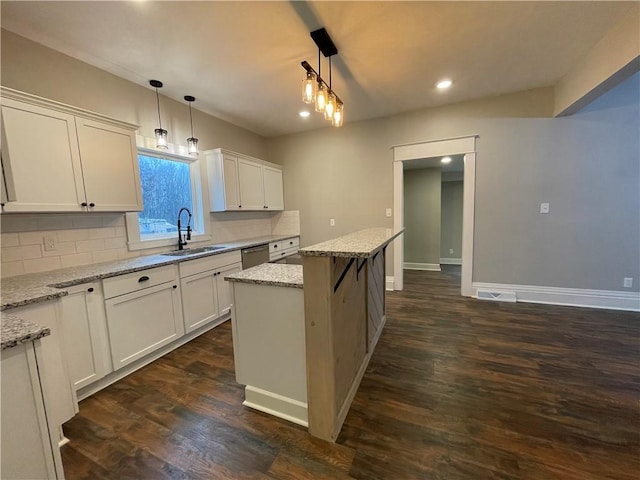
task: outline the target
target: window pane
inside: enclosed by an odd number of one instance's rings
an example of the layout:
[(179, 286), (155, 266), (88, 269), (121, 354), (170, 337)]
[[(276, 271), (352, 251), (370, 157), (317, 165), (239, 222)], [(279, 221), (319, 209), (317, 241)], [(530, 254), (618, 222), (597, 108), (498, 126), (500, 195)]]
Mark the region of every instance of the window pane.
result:
[[(167, 237), (175, 235), (177, 231), (177, 218), (180, 208), (187, 207), (193, 213), (192, 196), (189, 165), (185, 163), (143, 155), (138, 155), (139, 160), (144, 210), (138, 214), (141, 238), (158, 237)], [(183, 214), (184, 222), (187, 216)]]

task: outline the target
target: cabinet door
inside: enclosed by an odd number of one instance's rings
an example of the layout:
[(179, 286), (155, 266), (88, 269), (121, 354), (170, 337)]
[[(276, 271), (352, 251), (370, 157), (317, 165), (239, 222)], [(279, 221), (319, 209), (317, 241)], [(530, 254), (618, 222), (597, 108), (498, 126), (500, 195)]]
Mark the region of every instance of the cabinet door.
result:
[(233, 300), (232, 299), (232, 295), (230, 282), (224, 280), (225, 276), (238, 272), (242, 270), (241, 264), (233, 264), (219, 270), (219, 274), (216, 276), (219, 310), (219, 317), (230, 313)]
[(134, 132), (106, 124), (76, 117), (77, 134), (86, 195), (89, 211), (118, 211), (125, 212), (142, 210), (139, 170)]
[(69, 294), (61, 299), (63, 312), (62, 321), (62, 350), (66, 357), (71, 382), (77, 390), (102, 378), (112, 371), (102, 289), (100, 282), (94, 282), (89, 284), (81, 285), (68, 288)]
[(238, 161), (238, 173), (240, 197), (241, 210), (264, 210), (264, 191), (262, 165), (251, 161), (240, 158)]
[(72, 212), (86, 210), (81, 205), (85, 200), (85, 195), (74, 119), (71, 115), (3, 98), (2, 113), (3, 151), (2, 156), (8, 196), (14, 200), (6, 203), (4, 208), (5, 212)]
[(13, 479), (56, 479), (54, 454), (47, 425), (47, 419), (34, 351), (34, 343), (28, 342), (2, 351), (0, 364), (3, 386), (1, 390), (0, 413), (2, 420), (2, 427), (0, 433), (0, 442), (2, 465), (2, 478)]
[(224, 190), (224, 201), (226, 210), (235, 210), (239, 209), (240, 199), (238, 181), (238, 161), (237, 157), (225, 154), (224, 154), (222, 158)]
[(265, 205), (269, 210), (284, 210), (283, 185), (283, 179), (282, 170), (264, 165), (263, 168), (264, 191)]
[(185, 330), (188, 333), (213, 320), (218, 317), (218, 304), (216, 290), (216, 281), (217, 277), (214, 270), (204, 272), (181, 279), (181, 284), (183, 311)]
[(184, 328), (181, 309), (180, 292), (176, 283), (170, 282), (109, 299), (105, 303), (112, 359), (114, 370), (121, 368), (170, 343), (184, 334)]
[(50, 424), (58, 427), (73, 417), (78, 410), (77, 401), (74, 389), (70, 380), (66, 358), (63, 354), (61, 319), (62, 313), (58, 300), (50, 301), (32, 304), (11, 310), (12, 313), (19, 317), (50, 328), (52, 335), (44, 337), (40, 341), (38, 369), (48, 416)]

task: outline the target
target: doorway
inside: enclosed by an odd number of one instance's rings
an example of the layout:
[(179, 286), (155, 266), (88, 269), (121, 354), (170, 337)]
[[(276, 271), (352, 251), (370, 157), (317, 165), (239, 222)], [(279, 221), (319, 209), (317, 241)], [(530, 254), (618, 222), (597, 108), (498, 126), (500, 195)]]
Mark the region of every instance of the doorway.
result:
[[(463, 206), (461, 288), (461, 295), (466, 296), (472, 296), (473, 243), (475, 188), (476, 135), (442, 140), (400, 145), (392, 147), (394, 152), (394, 229), (401, 229), (404, 225), (404, 162), (418, 162), (424, 159), (434, 157), (443, 157), (449, 155), (464, 155), (463, 194)], [(394, 290), (403, 290), (404, 242), (397, 242), (394, 246)]]

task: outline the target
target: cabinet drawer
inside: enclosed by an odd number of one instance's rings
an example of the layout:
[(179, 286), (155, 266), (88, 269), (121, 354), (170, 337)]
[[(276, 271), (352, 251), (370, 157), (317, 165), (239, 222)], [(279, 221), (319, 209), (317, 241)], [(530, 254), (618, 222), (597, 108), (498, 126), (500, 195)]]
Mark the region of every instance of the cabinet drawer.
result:
[(213, 270), (235, 263), (241, 262), (241, 253), (239, 250), (231, 252), (213, 255), (206, 257), (182, 262), (179, 264), (180, 278), (211, 270)]
[(295, 247), (284, 249), (286, 250), (271, 252), (268, 260), (272, 261), (292, 255), (298, 252), (298, 248), (296, 245)]
[(299, 247), (299, 236), (290, 238), (275, 242), (271, 242), (269, 245), (269, 251), (270, 253), (282, 251), (288, 249), (295, 247)]
[(169, 265), (167, 266), (154, 268), (140, 271), (105, 279), (103, 281), (103, 287), (105, 299), (137, 291), (167, 282), (173, 281), (176, 277), (177, 269), (176, 265)]

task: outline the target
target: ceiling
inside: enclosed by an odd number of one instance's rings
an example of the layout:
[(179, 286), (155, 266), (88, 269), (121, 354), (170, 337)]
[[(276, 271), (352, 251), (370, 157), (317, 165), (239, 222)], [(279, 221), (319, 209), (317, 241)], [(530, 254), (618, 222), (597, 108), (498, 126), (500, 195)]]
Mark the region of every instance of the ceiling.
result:
[[(556, 84), (628, 11), (634, 2), (587, 1), (497, 2), (412, 2), (390, 1), (363, 2), (235, 1), (155, 1), (41, 2), (1, 1), (1, 27), (147, 87), (149, 79), (160, 79), (165, 85), (161, 93), (181, 101), (185, 93), (197, 97), (194, 107), (266, 137), (325, 127), (329, 125), (315, 111), (305, 120), (297, 114), (307, 106), (300, 101), (303, 72), (300, 62), (305, 59), (317, 70), (317, 49), (308, 32), (325, 26), (340, 52), (333, 59), (332, 86), (345, 105), (345, 123), (391, 115), (406, 111)], [(446, 76), (455, 82), (448, 91), (437, 91), (435, 83)], [(328, 67), (323, 63), (324, 78)]]

